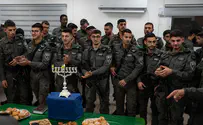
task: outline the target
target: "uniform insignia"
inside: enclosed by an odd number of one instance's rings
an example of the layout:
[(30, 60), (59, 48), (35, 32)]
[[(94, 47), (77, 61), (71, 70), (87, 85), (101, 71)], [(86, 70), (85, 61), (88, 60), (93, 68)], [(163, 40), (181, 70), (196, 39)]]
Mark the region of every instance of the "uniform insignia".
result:
[(102, 56), (103, 56), (103, 53), (100, 53), (97, 55)]
[(190, 66), (192, 70), (195, 70), (196, 63), (197, 62), (193, 61), (191, 63), (190, 61)]
[(160, 60), (158, 58), (154, 58), (155, 62), (156, 61)]
[(183, 61), (185, 59), (181, 57), (177, 59)]
[(106, 60), (108, 64), (109, 63), (110, 64), (112, 60), (112, 56), (111, 55), (107, 55), (106, 59), (107, 58)]
[(18, 45), (22, 45), (22, 43), (18, 43)]
[(127, 54), (128, 57), (131, 57), (133, 55), (131, 54)]

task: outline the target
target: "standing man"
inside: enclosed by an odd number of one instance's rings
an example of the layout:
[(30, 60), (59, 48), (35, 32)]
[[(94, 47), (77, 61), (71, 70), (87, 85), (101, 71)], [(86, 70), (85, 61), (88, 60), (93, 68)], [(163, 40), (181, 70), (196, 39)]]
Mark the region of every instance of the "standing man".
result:
[(61, 26), (57, 28), (53, 29), (52, 35), (57, 36), (60, 40), (61, 36), (61, 33), (63, 30), (64, 29), (67, 27), (68, 26), (66, 26), (68, 22), (68, 18), (67, 15), (63, 14), (60, 16), (60, 20)]
[(165, 46), (164, 50), (167, 51), (172, 51), (173, 48), (172, 47), (170, 43), (170, 34), (171, 30), (165, 30), (163, 33), (163, 39), (164, 39), (166, 43), (165, 42)]
[[(109, 41), (109, 45), (111, 48), (113, 44), (116, 43), (121, 43), (122, 41), (122, 32), (125, 28), (126, 30), (126, 27), (127, 23), (125, 19), (119, 19), (117, 22), (117, 27), (119, 31), (118, 33), (113, 36), (113, 38)], [(132, 44), (136, 45), (136, 41), (134, 37), (135, 36), (132, 36), (131, 43)]]
[[(55, 58), (54, 62), (55, 66), (60, 67), (65, 64), (68, 67), (78, 67), (78, 71), (81, 64), (82, 51), (80, 45), (78, 44), (73, 43), (74, 39), (71, 29), (64, 29), (62, 32), (62, 38), (63, 44), (60, 48), (56, 57)], [(70, 92), (78, 93), (79, 92), (78, 87), (78, 79), (79, 79), (77, 74), (72, 74), (71, 76), (67, 77), (67, 87)], [(55, 87), (55, 91), (60, 92), (62, 92), (61, 91), (63, 87), (63, 81), (64, 81), (63, 77), (59, 76), (56, 77)]]
[(36, 24), (32, 25), (32, 42), (28, 45), (28, 49), (29, 48), (27, 53), (25, 56), (27, 57), (22, 57), (22, 56), (17, 58), (18, 60), (18, 64), (22, 66), (27, 66), (27, 65), (31, 67), (30, 77), (31, 85), (33, 91), (36, 97), (39, 104), (40, 104), (38, 108), (41, 109), (43, 109), (46, 102), (46, 98), (49, 92), (50, 78), (49, 70), (48, 68), (50, 67), (50, 63), (52, 56), (51, 50), (47, 43), (43, 40), (42, 29), (43, 29), (41, 24), (39, 23), (34, 23)]
[(200, 88), (189, 88), (179, 89), (175, 90), (168, 95), (167, 98), (168, 99), (172, 98), (171, 97), (175, 98), (173, 99), (178, 102), (178, 101), (184, 97), (188, 99), (194, 103), (196, 104), (196, 108), (191, 110), (196, 112), (192, 112), (192, 116), (191, 114), (188, 125), (202, 125), (203, 113), (202, 105), (203, 103), (202, 99), (203, 97), (203, 89), (202, 87)]
[(24, 41), (22, 40), (17, 40), (15, 39), (16, 33), (16, 27), (15, 23), (11, 20), (6, 20), (4, 24), (5, 28), (4, 30), (6, 34), (6, 36), (1, 39), (0, 46), (0, 78), (2, 86), (4, 87), (8, 102), (9, 103), (18, 103), (27, 105), (30, 104), (29, 99), (29, 92), (30, 92), (29, 88), (29, 84), (26, 79), (26, 76), (24, 67), (19, 66), (16, 59), (15, 58), (22, 55), (26, 52), (26, 48), (24, 45)]
[(108, 45), (109, 41), (112, 39), (113, 35), (114, 35), (112, 31), (113, 31), (113, 24), (110, 22), (109, 22), (105, 24), (104, 27), (105, 34), (106, 35), (102, 36), (102, 44), (104, 45)]
[(116, 114), (119, 115), (125, 115), (124, 109), (125, 99), (125, 95), (126, 97), (126, 103), (127, 103), (126, 107), (128, 112), (127, 113), (128, 116), (136, 116), (136, 86), (135, 81), (141, 71), (143, 67), (143, 53), (136, 48), (136, 47), (131, 45), (132, 35), (132, 31), (128, 29), (124, 29), (126, 30), (123, 30), (122, 38), (122, 42), (121, 43), (113, 44), (113, 59), (113, 64), (111, 68), (111, 73), (115, 78), (114, 82), (116, 82), (116, 86), (115, 90), (116, 96)]
[(80, 29), (77, 33), (78, 40), (79, 39), (83, 37), (88, 37), (88, 35), (86, 31), (86, 29), (89, 25), (89, 22), (85, 19), (81, 19), (80, 21), (80, 25), (81, 25)]
[(93, 112), (95, 107), (94, 103), (96, 100), (96, 92), (99, 96), (100, 100), (100, 113), (104, 114), (108, 114), (109, 112), (109, 68), (112, 60), (112, 56), (111, 49), (107, 46), (102, 45), (101, 42), (101, 31), (97, 30), (93, 30), (92, 35), (91, 33), (92, 46), (88, 49), (85, 50), (82, 57), (83, 57), (82, 62), (82, 71), (84, 75), (84, 76), (81, 77), (84, 79), (86, 79), (86, 86), (85, 90), (86, 94), (86, 112)]
[(149, 97), (151, 100), (152, 118), (152, 125), (158, 125), (158, 116), (157, 109), (155, 104), (154, 89), (157, 86), (158, 80), (154, 73), (155, 71), (159, 66), (163, 57), (161, 56), (165, 55), (162, 51), (156, 48), (157, 40), (156, 36), (152, 33), (149, 33), (145, 35), (144, 40), (144, 45), (145, 45), (143, 49), (144, 53), (144, 67), (142, 72), (140, 76), (138, 77), (137, 82), (138, 87), (140, 91), (139, 92), (139, 100), (140, 108), (139, 113), (140, 111), (140, 117), (144, 118), (145, 120), (145, 124), (147, 124), (147, 109)]
[(79, 40), (77, 36), (77, 29), (78, 29), (77, 25), (73, 23), (69, 23), (67, 27), (70, 29), (71, 29), (71, 30), (74, 40), (73, 42), (75, 43), (79, 43)]
[[(144, 33), (145, 35), (149, 33), (153, 33), (154, 29), (154, 27), (153, 23), (149, 22), (147, 22), (144, 26)], [(163, 47), (163, 42), (161, 38), (159, 37), (157, 37), (157, 48), (160, 49)], [(143, 46), (144, 44), (144, 37), (142, 37), (138, 39), (137, 42), (140, 46)]]
[(201, 30), (193, 29), (189, 31), (189, 35), (188, 36), (185, 40), (183, 44), (184, 47), (190, 49), (190, 50), (194, 50), (193, 46), (195, 45), (192, 45), (196, 43), (196, 36), (200, 31)]
[(166, 100), (166, 96), (171, 92), (176, 89), (180, 89), (188, 86), (192, 82), (192, 78), (193, 78), (196, 65), (194, 53), (189, 50), (190, 49), (185, 49), (183, 46), (184, 38), (182, 32), (179, 30), (175, 30), (170, 32), (170, 41), (173, 48), (173, 50), (170, 54), (170, 59), (168, 59), (168, 65), (166, 66), (162, 65), (158, 68), (156, 69), (155, 73), (157, 76), (162, 78), (162, 84), (155, 90), (160, 90), (157, 93), (158, 100), (157, 105), (159, 113), (159, 125), (166, 125), (172, 123), (170, 124), (177, 125), (183, 125), (183, 114), (185, 105), (185, 101), (184, 99), (178, 102), (177, 102), (173, 99), (172, 99), (168, 101)]
[(45, 21), (41, 21), (43, 22), (41, 23), (43, 28), (42, 32), (43, 34), (43, 38), (46, 40), (51, 38), (51, 34), (49, 34), (49, 30), (50, 26), (49, 22), (47, 20), (43, 20)]
[(86, 28), (86, 30), (88, 35), (89, 36), (80, 38), (79, 42), (78, 42), (81, 46), (83, 50), (87, 49), (92, 46), (92, 42), (91, 37), (92, 32), (96, 29), (94, 26), (90, 26)]

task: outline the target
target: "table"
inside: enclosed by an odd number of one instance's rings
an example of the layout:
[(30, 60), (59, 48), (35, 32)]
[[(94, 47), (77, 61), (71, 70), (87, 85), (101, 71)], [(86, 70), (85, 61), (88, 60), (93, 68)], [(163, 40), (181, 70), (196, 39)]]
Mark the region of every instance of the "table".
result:
[[(105, 118), (109, 123), (111, 125), (145, 125), (145, 123), (144, 119), (140, 118), (132, 117), (122, 116), (112, 115), (102, 114), (88, 113), (84, 113), (83, 117), (75, 121), (79, 124), (77, 125), (81, 125), (81, 124), (84, 119), (91, 118), (97, 118), (101, 116), (105, 117)], [(43, 118), (48, 118), (48, 112), (44, 112), (46, 113), (42, 115), (34, 114), (33, 115), (32, 110), (36, 107), (30, 106), (28, 106), (16, 104), (6, 104), (2, 106), (0, 106), (0, 110), (5, 110), (9, 107), (14, 108), (14, 107), (20, 109), (27, 109), (29, 112), (30, 110), (31, 116), (28, 118), (20, 121), (20, 125), (28, 125), (29, 123), (29, 121), (36, 120), (45, 119)], [(49, 119), (52, 124), (53, 125), (57, 125), (58, 121), (50, 119)], [(61, 121), (64, 122), (66, 121)]]

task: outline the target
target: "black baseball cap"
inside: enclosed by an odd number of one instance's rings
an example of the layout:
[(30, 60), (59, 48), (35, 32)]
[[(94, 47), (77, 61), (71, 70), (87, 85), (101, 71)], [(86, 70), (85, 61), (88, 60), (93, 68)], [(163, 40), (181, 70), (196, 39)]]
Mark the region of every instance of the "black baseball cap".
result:
[(89, 25), (88, 21), (85, 19), (81, 19), (80, 21), (80, 25), (84, 25), (86, 23)]

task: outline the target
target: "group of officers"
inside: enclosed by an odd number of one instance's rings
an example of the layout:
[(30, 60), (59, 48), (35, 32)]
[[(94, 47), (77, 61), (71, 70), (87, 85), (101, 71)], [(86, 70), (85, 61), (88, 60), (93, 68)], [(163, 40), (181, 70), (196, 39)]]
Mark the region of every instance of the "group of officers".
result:
[[(80, 21), (81, 28), (78, 32), (76, 24), (70, 23), (67, 25), (68, 19), (67, 15), (60, 15), (61, 26), (54, 29), (52, 35), (48, 33), (50, 26), (48, 20), (41, 23), (36, 23), (32, 25), (32, 37), (31, 42), (25, 39), (22, 29), (16, 29), (15, 23), (11, 20), (6, 20), (4, 24), (4, 36), (0, 41), (0, 77), (1, 83), (4, 88), (9, 103), (17, 103), (31, 105), (33, 91), (37, 99), (36, 105), (42, 108), (46, 103), (46, 98), (49, 92), (54, 91), (60, 92), (63, 87), (63, 78), (52, 73), (51, 68), (52, 63), (56, 67), (60, 67), (65, 64), (66, 67), (77, 67), (79, 72), (67, 77), (67, 87), (70, 92), (79, 92), (78, 83), (81, 83), (83, 87), (82, 92), (84, 105), (86, 112), (93, 112), (95, 107), (96, 95), (99, 94), (100, 104), (100, 113), (109, 114), (109, 80), (111, 80), (114, 90), (114, 98), (116, 102), (116, 110), (113, 114), (120, 115), (135, 116), (138, 114), (144, 119), (147, 125), (147, 110), (148, 100), (151, 99), (152, 119), (152, 125), (183, 125), (183, 113), (187, 106), (189, 110), (190, 119), (187, 124), (194, 125), (200, 125), (203, 114), (203, 109), (199, 100), (195, 98), (191, 92), (197, 91), (197, 96), (202, 90), (193, 89), (182, 89), (189, 87), (202, 88), (203, 48), (200, 48), (194, 53), (192, 39), (196, 39), (197, 43), (203, 47), (203, 32), (193, 33), (185, 39), (181, 30), (167, 30), (163, 33), (163, 37), (166, 42), (165, 47), (161, 38), (156, 36), (153, 32), (154, 28), (153, 24), (149, 22), (144, 25), (144, 30), (145, 36), (136, 40), (130, 29), (126, 28), (127, 23), (125, 19), (119, 19), (117, 22), (117, 27), (119, 31), (116, 35), (112, 33), (113, 27), (112, 23), (109, 22), (104, 25), (105, 36), (101, 36), (101, 31), (97, 29), (93, 26), (89, 26), (89, 23), (85, 18)], [(174, 91), (170, 96), (167, 95)]]

